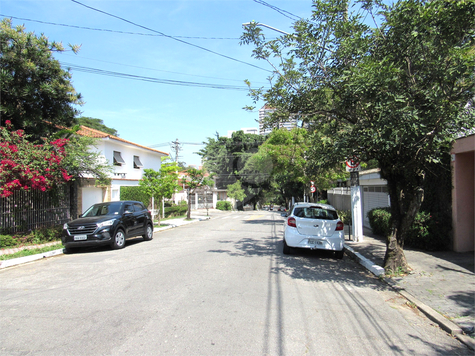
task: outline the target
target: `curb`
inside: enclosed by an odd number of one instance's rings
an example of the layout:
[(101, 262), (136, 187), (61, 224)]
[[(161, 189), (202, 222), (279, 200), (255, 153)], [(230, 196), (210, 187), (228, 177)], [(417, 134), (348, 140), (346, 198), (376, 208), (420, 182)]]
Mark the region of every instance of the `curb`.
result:
[[(445, 331), (455, 337), (469, 348), (475, 351), (475, 339), (463, 333), (463, 330), (457, 325), (419, 300), (404, 289), (400, 287), (393, 281), (387, 278), (382, 279), (394, 290), (412, 303), (416, 305), (417, 308), (431, 320), (437, 324)], [(344, 245), (344, 250), (349, 254), (351, 258), (356, 259), (359, 263), (376, 276), (379, 277), (384, 276), (384, 268), (375, 264), (371, 261), (345, 244)]]
[[(8, 260), (0, 260), (0, 269), (2, 269), (38, 260), (59, 255), (64, 254), (62, 247), (61, 249), (54, 250), (34, 255), (26, 256)], [(160, 228), (154, 228), (154, 233), (161, 231), (196, 222), (210, 219), (210, 217), (203, 218), (197, 218), (190, 221), (185, 221), (181, 224), (178, 225), (174, 224)]]
[(63, 254), (63, 250), (62, 248), (60, 249), (54, 250), (39, 254), (22, 257), (17, 258), (8, 260), (4, 260), (0, 261), (0, 269), (1, 269), (21, 264), (26, 263), (45, 258), (52, 257), (58, 255)]
[(344, 250), (350, 255), (354, 258), (356, 258), (361, 265), (362, 265), (377, 277), (384, 275), (385, 271), (383, 270), (385, 269), (380, 266), (375, 264), (370, 260), (365, 257), (359, 253), (354, 251), (353, 249), (345, 244), (344, 245)]

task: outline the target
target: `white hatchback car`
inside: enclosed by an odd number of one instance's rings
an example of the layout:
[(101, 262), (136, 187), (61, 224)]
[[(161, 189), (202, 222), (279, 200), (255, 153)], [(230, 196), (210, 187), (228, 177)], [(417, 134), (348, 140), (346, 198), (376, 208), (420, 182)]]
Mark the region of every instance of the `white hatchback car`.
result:
[(335, 251), (335, 257), (342, 259), (344, 254), (343, 248), (344, 242), (344, 224), (339, 218), (335, 208), (330, 205), (314, 203), (296, 203), (291, 209), (285, 220), (284, 226), (283, 253), (288, 255), (292, 248), (315, 249)]

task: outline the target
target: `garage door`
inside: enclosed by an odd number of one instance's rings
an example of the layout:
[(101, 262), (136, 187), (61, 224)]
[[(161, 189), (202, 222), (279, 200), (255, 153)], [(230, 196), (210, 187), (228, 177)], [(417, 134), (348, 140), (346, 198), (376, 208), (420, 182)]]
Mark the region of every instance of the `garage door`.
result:
[(82, 209), (81, 213), (94, 204), (103, 202), (103, 199), (102, 188), (90, 187), (86, 188), (82, 188)]
[(370, 227), (369, 222), (367, 215), (369, 211), (375, 208), (384, 207), (389, 207), (389, 196), (387, 192), (387, 188), (384, 186), (363, 186), (363, 206), (364, 222), (364, 226)]

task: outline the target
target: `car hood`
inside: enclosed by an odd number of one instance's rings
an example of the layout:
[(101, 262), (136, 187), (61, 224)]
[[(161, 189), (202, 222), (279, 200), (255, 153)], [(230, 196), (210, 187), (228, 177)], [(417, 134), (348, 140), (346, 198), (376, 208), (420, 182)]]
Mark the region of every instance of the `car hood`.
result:
[(79, 218), (69, 222), (68, 223), (69, 226), (79, 225), (94, 224), (113, 219), (117, 219), (119, 215), (102, 215), (104, 216), (89, 217)]

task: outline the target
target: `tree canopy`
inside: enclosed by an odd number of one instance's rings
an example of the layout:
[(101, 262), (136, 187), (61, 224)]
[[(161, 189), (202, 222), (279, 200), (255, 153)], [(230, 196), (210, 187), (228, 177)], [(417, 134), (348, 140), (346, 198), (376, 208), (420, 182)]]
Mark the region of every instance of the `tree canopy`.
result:
[[(387, 270), (408, 269), (403, 250), (404, 240), (423, 199), (423, 185), (428, 166), (441, 160), (441, 154), (448, 151), (458, 132), (475, 127), (475, 115), (464, 115), (475, 94), (475, 1), (419, 0), (399, 1), (388, 7), (379, 1), (361, 0), (351, 12), (348, 0), (314, 0), (313, 18), (299, 20), (294, 25), (294, 33), (267, 42), (261, 29), (254, 25), (249, 26), (242, 37), (242, 43), (255, 45), (253, 56), (271, 62), (276, 58), (282, 62), (275, 70), (271, 89), (250, 91), (255, 100), (262, 99), (281, 112), (299, 115), (303, 121), (329, 131), (330, 154), (336, 161), (356, 156), (365, 161), (376, 159), (383, 178), (387, 180), (391, 203), (392, 228), (385, 259), (385, 266)], [(364, 20), (373, 18), (375, 23), (371, 26)]]
[[(0, 23), (0, 91), (0, 125), (5, 126), (6, 120), (10, 121), (14, 130), (23, 129), (30, 139), (40, 142), (40, 137), (46, 137), (57, 131), (59, 127), (72, 127), (75, 123), (75, 116), (79, 113), (75, 106), (82, 104), (80, 95), (76, 92), (71, 83), (71, 74), (67, 71), (62, 69), (60, 63), (53, 58), (53, 53), (65, 51), (63, 45), (57, 42), (50, 42), (44, 34), (38, 36), (31, 32), (26, 32), (23, 26), (12, 27), (11, 20), (4, 18)], [(77, 51), (78, 47), (72, 46), (72, 51)]]
[(259, 146), (264, 142), (265, 137), (254, 134), (246, 134), (242, 131), (238, 131), (233, 133), (231, 138), (225, 137), (209, 138), (206, 146), (198, 152), (203, 157), (204, 163), (204, 168), (215, 175), (216, 179), (216, 186), (221, 189), (240, 181), (246, 193), (245, 203), (250, 203), (255, 204), (258, 200), (263, 188), (268, 185), (270, 176), (268, 172), (261, 170), (243, 170), (249, 158), (258, 151)]
[[(141, 189), (149, 196), (154, 198), (156, 202), (160, 203), (163, 198), (171, 198), (174, 192), (181, 188), (178, 183), (178, 166), (173, 162), (165, 162), (169, 158), (164, 158), (159, 171), (156, 171), (152, 169), (144, 169), (143, 177), (139, 182)], [(160, 222), (160, 214), (158, 214), (159, 220)]]

